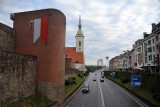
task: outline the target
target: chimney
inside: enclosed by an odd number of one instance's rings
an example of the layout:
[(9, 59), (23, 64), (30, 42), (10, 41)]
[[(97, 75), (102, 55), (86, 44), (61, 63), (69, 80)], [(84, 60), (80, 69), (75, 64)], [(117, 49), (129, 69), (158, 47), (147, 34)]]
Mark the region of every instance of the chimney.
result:
[(152, 23), (152, 30), (156, 27), (156, 23)]
[(143, 34), (145, 39), (147, 34), (145, 31)]

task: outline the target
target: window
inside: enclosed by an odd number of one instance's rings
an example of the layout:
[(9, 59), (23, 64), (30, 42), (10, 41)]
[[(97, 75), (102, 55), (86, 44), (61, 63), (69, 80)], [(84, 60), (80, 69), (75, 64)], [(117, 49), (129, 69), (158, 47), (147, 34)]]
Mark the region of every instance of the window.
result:
[(153, 44), (154, 43), (154, 39), (152, 39)]
[(147, 43), (144, 43), (144, 49), (146, 49), (147, 45)]
[(152, 61), (152, 55), (149, 55), (149, 61)]
[(79, 46), (81, 46), (81, 42), (79, 40)]
[(157, 46), (157, 51), (158, 49), (158, 44)]
[(147, 57), (145, 57), (145, 63), (149, 62), (147, 61)]
[(148, 52), (152, 52), (152, 48), (148, 48)]
[(148, 43), (148, 45), (151, 45), (151, 40), (149, 40)]
[(158, 41), (158, 36), (156, 36), (156, 41)]
[(145, 56), (147, 56), (147, 50), (145, 50)]
[(160, 33), (159, 35), (159, 42), (160, 40)]
[(33, 26), (33, 21), (30, 21), (30, 27), (32, 30)]
[(137, 52), (141, 52), (141, 47), (137, 49)]
[(155, 51), (153, 46), (153, 53)]

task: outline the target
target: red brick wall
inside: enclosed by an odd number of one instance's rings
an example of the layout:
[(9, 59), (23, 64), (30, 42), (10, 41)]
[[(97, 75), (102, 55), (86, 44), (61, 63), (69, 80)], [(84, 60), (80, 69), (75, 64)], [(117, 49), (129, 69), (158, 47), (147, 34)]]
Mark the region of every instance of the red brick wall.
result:
[[(65, 66), (65, 33), (66, 19), (63, 13), (58, 10), (54, 9), (43, 9), (45, 10), (29, 11), (30, 12), (15, 13), (14, 24), (14, 28), (16, 29), (15, 46), (15, 52), (16, 52), (29, 55), (37, 56), (37, 81), (39, 82), (44, 81), (53, 82), (53, 86), (55, 87), (59, 87), (64, 86)], [(38, 18), (48, 18), (48, 26), (47, 45), (40, 37), (33, 45), (33, 36), (34, 28), (30, 29), (30, 21)]]

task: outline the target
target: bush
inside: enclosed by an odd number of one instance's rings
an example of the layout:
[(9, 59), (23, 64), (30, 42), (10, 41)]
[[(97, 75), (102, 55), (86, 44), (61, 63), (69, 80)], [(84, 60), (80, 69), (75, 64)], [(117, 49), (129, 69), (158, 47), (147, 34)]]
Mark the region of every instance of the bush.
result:
[(83, 74), (79, 73), (78, 76), (82, 78), (83, 76)]
[(74, 84), (76, 84), (76, 81), (73, 81)]
[(71, 78), (74, 80), (75, 80), (75, 77)]
[(124, 83), (130, 82), (130, 79), (124, 78), (126, 79), (122, 79), (121, 82)]
[(69, 80), (65, 80), (65, 84), (67, 87), (70, 83), (70, 81)]
[(160, 94), (155, 93), (153, 96), (153, 98), (159, 101), (160, 101)]

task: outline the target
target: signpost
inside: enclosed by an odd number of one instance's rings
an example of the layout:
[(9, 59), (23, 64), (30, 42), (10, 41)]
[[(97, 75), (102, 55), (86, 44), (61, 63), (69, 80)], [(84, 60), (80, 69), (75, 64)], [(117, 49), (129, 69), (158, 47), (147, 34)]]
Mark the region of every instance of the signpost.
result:
[(140, 86), (141, 84), (141, 75), (131, 75), (131, 85), (136, 86)]

